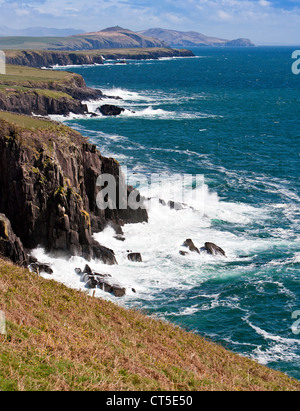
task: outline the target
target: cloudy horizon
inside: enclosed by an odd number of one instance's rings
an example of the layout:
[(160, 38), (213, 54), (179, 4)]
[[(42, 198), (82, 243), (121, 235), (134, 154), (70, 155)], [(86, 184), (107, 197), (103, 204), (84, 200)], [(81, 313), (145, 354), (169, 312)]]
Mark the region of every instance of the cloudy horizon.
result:
[(24, 29), (30, 27), (53, 27), (61, 29), (70, 27), (87, 32), (100, 30), (107, 27), (119, 25), (135, 31), (158, 27), (183, 31), (196, 31), (209, 36), (219, 37), (231, 40), (239, 37), (250, 38), (256, 45), (295, 45), (300, 44), (299, 34), (300, 20), (300, 0), (220, 0), (154, 0), (150, 2), (143, 0), (71, 0), (67, 1), (53, 0), (0, 0), (0, 27), (5, 26), (14, 29)]

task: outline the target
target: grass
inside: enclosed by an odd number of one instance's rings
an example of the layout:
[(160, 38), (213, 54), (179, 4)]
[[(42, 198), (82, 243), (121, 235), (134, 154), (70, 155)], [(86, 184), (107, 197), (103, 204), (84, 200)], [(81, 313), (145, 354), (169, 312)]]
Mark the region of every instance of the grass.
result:
[(180, 391), (205, 390), (300, 390), (300, 382), (227, 351), (223, 348), (200, 337), (169, 324), (146, 316), (139, 312), (125, 309), (104, 300), (89, 297), (86, 293), (70, 289), (61, 284), (41, 278), (4, 260), (0, 260), (0, 310), (4, 311), (7, 321), (6, 328), (7, 334), (0, 336), (0, 390), (15, 391), (84, 391), (102, 390), (117, 391), (135, 390), (140, 391), (153, 390)]
[(48, 70), (44, 70), (22, 66), (11, 65), (7, 65), (6, 70), (6, 74), (0, 74), (0, 94), (7, 96), (15, 94), (22, 94), (35, 93), (41, 96), (59, 100), (63, 98), (72, 99), (70, 95), (63, 91), (64, 86), (70, 86), (76, 75), (74, 74), (61, 71)]
[(6, 64), (6, 74), (0, 74), (0, 84), (15, 84), (27, 82), (35, 82), (39, 83), (44, 82), (56, 82), (68, 80), (73, 78), (74, 74), (63, 71), (51, 70), (41, 70), (41, 69), (22, 66), (12, 65)]
[(69, 47), (74, 48), (82, 46), (83, 42), (79, 39), (75, 37), (22, 37), (4, 37), (0, 38), (0, 47), (2, 50), (11, 49), (18, 49), (29, 50), (33, 49), (40, 50), (50, 48), (55, 45), (55, 48), (65, 48)]
[(58, 90), (49, 90), (72, 82), (76, 76), (75, 74), (62, 71), (46, 70), (22, 66), (12, 65), (6, 65), (6, 74), (0, 74), (0, 91), (3, 93), (13, 92), (5, 90), (14, 88), (18, 92), (23, 92), (33, 90), (40, 94), (51, 96), (58, 98), (64, 97), (71, 98), (68, 94)]
[(3, 120), (13, 125), (18, 127), (22, 130), (33, 130), (31, 131), (40, 130), (46, 131), (54, 130), (52, 131), (59, 130), (63, 129), (64, 130), (72, 130), (62, 124), (53, 122), (53, 121), (19, 114), (16, 114), (4, 111), (0, 111), (0, 120)]

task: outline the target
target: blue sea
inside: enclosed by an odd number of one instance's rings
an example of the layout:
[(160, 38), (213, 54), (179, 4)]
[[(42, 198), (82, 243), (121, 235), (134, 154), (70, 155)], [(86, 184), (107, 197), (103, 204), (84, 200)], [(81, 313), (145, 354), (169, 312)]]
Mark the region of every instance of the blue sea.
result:
[[(255, 48), (194, 48), (195, 57), (139, 61), (128, 60), (126, 65), (107, 61), (102, 65), (63, 68), (83, 75), (88, 86), (98, 88), (110, 96), (120, 96), (122, 100), (108, 99), (111, 103), (126, 109), (119, 117), (72, 117), (63, 121), (79, 131), (97, 145), (103, 155), (116, 157), (134, 184), (140, 177), (139, 189), (149, 200), (149, 223), (124, 226), (125, 242), (117, 241), (111, 228), (95, 236), (102, 244), (114, 249), (119, 265), (111, 267), (100, 265), (99, 269), (111, 274), (130, 289), (134, 288), (136, 293), (130, 292), (121, 301), (97, 289), (98, 296), (132, 308), (136, 308), (197, 333), (235, 352), (300, 379), (300, 329), (297, 322), (300, 316), (300, 77), (292, 73), (292, 52), (297, 48), (279, 47), (259, 47)], [(211, 241), (223, 248), (227, 258), (191, 253), (183, 257), (179, 253), (186, 238), (191, 238), (198, 248)], [(172, 195), (181, 201), (183, 175), (197, 176), (197, 184), (187, 184), (183, 210), (173, 210), (159, 203), (159, 198), (169, 201)], [(55, 274), (58, 280), (75, 287), (82, 287), (74, 271), (57, 262)], [(141, 252), (143, 260), (140, 264), (129, 262), (126, 257), (127, 250)], [(94, 110), (106, 101), (89, 102), (90, 109)], [(147, 186), (143, 178), (149, 179), (154, 173), (157, 179)], [(77, 266), (80, 260), (74, 259), (69, 265)]]

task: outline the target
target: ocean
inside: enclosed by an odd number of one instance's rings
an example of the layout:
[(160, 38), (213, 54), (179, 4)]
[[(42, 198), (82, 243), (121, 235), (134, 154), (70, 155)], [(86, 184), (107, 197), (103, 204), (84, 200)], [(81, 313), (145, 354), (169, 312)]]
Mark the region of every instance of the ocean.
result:
[[(118, 266), (106, 266), (100, 263), (89, 263), (96, 271), (110, 274), (129, 289), (125, 298), (118, 299), (100, 290), (96, 290), (96, 295), (127, 307), (138, 309), (197, 333), (233, 351), (300, 380), (300, 329), (297, 321), (300, 317), (300, 115), (300, 77), (292, 73), (292, 52), (297, 48), (281, 47), (259, 47), (255, 48), (194, 48), (195, 57), (126, 62), (122, 64), (106, 61), (104, 65), (58, 68), (82, 74), (88, 86), (99, 88), (108, 96), (120, 96), (122, 100), (109, 99), (108, 102), (126, 108), (120, 116), (95, 118), (72, 116), (62, 121), (90, 138), (104, 156), (116, 157), (131, 180), (149, 200), (149, 223), (124, 226), (126, 242), (117, 241), (111, 228), (94, 236), (98, 241), (115, 250)], [(85, 262), (77, 257), (67, 261), (51, 259), (39, 248), (34, 254), (42, 261), (53, 263), (54, 274), (45, 278), (53, 278), (75, 288), (83, 289), (84, 285), (74, 271), (75, 266), (83, 267)], [(226, 257), (192, 253), (184, 256), (179, 254), (183, 242), (190, 237), (198, 248), (206, 242), (213, 242), (224, 249)], [(174, 198), (187, 204), (179, 211), (160, 204), (158, 199), (168, 201)], [(142, 253), (143, 263), (134, 263), (127, 260), (127, 250)], [(88, 102), (91, 111), (108, 101)], [(187, 176), (194, 176), (193, 184)], [(144, 182), (151, 178), (151, 185)]]

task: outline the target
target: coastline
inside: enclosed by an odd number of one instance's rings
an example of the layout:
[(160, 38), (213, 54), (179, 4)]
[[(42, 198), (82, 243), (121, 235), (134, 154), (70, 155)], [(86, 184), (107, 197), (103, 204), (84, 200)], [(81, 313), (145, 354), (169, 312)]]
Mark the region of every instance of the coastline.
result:
[[(203, 389), (201, 388), (200, 387), (202, 386), (199, 385), (199, 389)], [(176, 386), (177, 389), (178, 387), (181, 388), (179, 386)], [(235, 388), (233, 386), (230, 388)], [(190, 389), (191, 389), (190, 385), (189, 388)], [(273, 388), (274, 388), (274, 387), (273, 386)]]
[(144, 48), (128, 49), (107, 49), (83, 51), (59, 51), (43, 50), (39, 51), (33, 50), (24, 51), (20, 50), (5, 50), (6, 60), (7, 64), (18, 65), (37, 68), (57, 66), (82, 65), (104, 64), (104, 60), (127, 60), (131, 59), (136, 60), (143, 60), (173, 57), (193, 57), (194, 53), (190, 50), (184, 49), (158, 48)]

